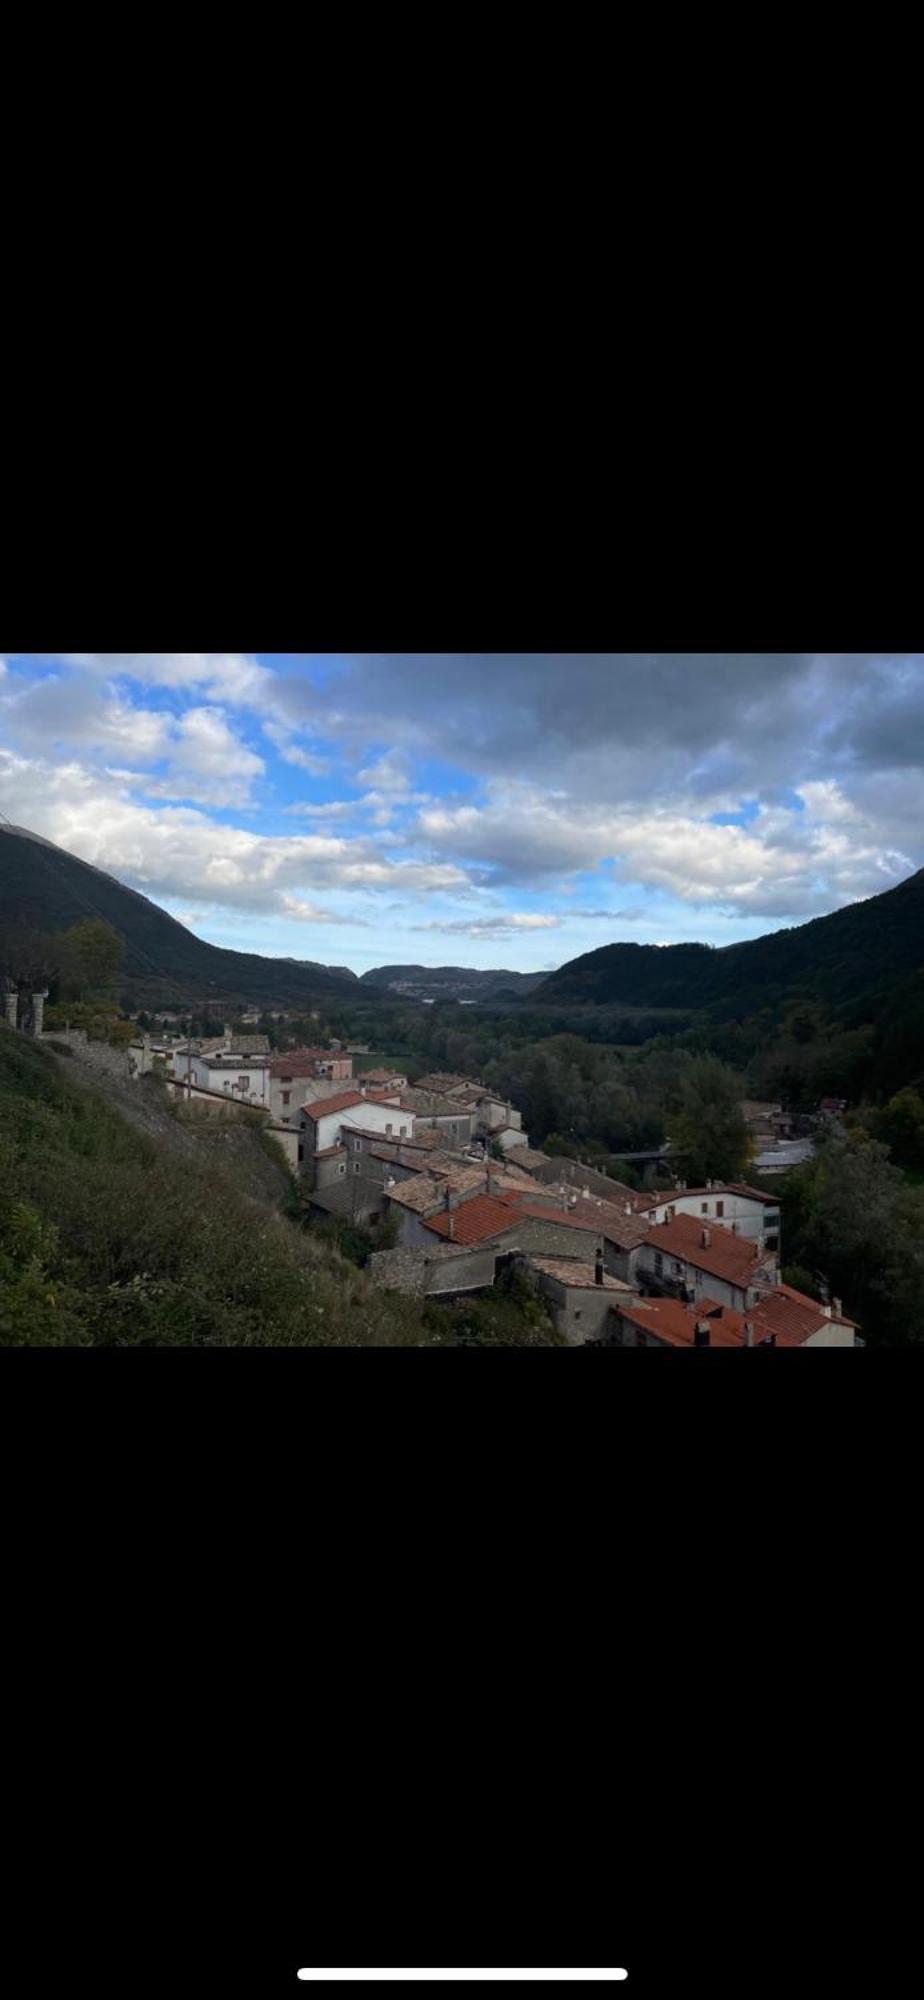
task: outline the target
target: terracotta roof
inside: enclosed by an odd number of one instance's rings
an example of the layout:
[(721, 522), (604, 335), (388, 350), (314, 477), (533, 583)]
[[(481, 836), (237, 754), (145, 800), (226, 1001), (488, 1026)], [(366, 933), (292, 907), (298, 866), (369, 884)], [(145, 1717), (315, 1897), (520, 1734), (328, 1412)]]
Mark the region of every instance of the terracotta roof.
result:
[[(645, 1242), (653, 1250), (688, 1262), (696, 1268), (745, 1290), (751, 1283), (762, 1260), (758, 1246), (747, 1238), (736, 1234), (716, 1223), (678, 1213), (673, 1220), (651, 1226)], [(704, 1234), (710, 1241), (703, 1243)]]
[(460, 1244), (473, 1244), (490, 1238), (515, 1226), (518, 1219), (518, 1212), (508, 1199), (482, 1195), (463, 1203), (451, 1212), (444, 1210), (423, 1220), (423, 1226), (444, 1239)]
[(321, 1060), (330, 1058), (332, 1052), (303, 1047), (287, 1051), (277, 1052), (273, 1058), (273, 1068), (282, 1067), (287, 1074), (297, 1075), (313, 1073), (314, 1065)]
[[(346, 1149), (342, 1144), (338, 1143), (332, 1146), (322, 1149), (314, 1153), (312, 1157), (316, 1160), (330, 1158), (338, 1155), (346, 1157)], [(291, 1127), (283, 1127), (284, 1130), (291, 1131), (295, 1129)]]
[(627, 1298), (632, 1296), (630, 1287), (609, 1274), (604, 1274), (602, 1287), (597, 1284), (595, 1264), (577, 1259), (530, 1257), (529, 1262), (536, 1269), (552, 1277), (567, 1287), (593, 1290), (598, 1289), (620, 1292)]
[(397, 1068), (379, 1067), (363, 1071), (357, 1081), (376, 1083), (388, 1083), (395, 1077), (404, 1076), (405, 1072)]
[(710, 1330), (710, 1347), (740, 1347), (745, 1345), (744, 1329), (745, 1315), (705, 1298), (692, 1307), (678, 1300), (663, 1298), (619, 1303), (614, 1310), (637, 1327), (650, 1331), (669, 1346), (693, 1348), (695, 1327), (703, 1318), (708, 1318)]
[(341, 1094), (321, 1099), (301, 1107), (303, 1114), (316, 1122), (328, 1115), (365, 1104), (367, 1100), (357, 1091), (348, 1091)]
[(802, 1345), (810, 1335), (829, 1327), (841, 1325), (853, 1328), (857, 1325), (844, 1314), (828, 1317), (818, 1302), (788, 1286), (780, 1284), (757, 1303), (750, 1315), (759, 1334), (775, 1333), (778, 1346)]

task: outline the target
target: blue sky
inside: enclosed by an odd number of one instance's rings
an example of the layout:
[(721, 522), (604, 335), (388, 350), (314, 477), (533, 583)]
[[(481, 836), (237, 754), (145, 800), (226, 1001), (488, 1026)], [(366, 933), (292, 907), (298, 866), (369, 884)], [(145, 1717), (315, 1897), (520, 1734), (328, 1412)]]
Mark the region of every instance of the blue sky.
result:
[(12, 821), (32, 828), (151, 896), (208, 940), (237, 948), (366, 968), (391, 961), (544, 969), (614, 939), (661, 943), (696, 938), (720, 945), (811, 917), (889, 887), (923, 863), (920, 804), (924, 751), (924, 685), (921, 656), (817, 654), (214, 654), (8, 655), (0, 664), (0, 807)]

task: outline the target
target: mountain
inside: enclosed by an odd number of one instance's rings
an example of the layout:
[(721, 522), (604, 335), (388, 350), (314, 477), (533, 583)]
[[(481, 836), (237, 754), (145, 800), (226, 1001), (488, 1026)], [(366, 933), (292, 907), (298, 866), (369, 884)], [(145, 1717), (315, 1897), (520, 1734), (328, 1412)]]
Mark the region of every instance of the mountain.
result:
[(251, 1004), (306, 1009), (320, 1001), (357, 993), (356, 975), (286, 959), (279, 960), (219, 948), (203, 941), (143, 895), (28, 830), (0, 823), (0, 927), (9, 925), (49, 932), (65, 929), (90, 917), (103, 919), (122, 935), (126, 948), (121, 990), (140, 1006)]
[(920, 870), (893, 889), (800, 926), (721, 948), (689, 943), (663, 947), (621, 943), (608, 945), (576, 958), (545, 978), (541, 988), (541, 1003), (595, 1004), (710, 1009), (721, 1017), (742, 1016), (774, 1004), (790, 992), (809, 994), (837, 1008), (868, 1000), (871, 1006), (893, 994), (896, 982), (924, 969), (924, 870)]
[(398, 996), (414, 999), (453, 1000), (491, 1002), (524, 996), (540, 985), (547, 976), (543, 973), (526, 974), (503, 970), (484, 970), (467, 967), (429, 967), (418, 965), (391, 965), (372, 969), (361, 976), (361, 984), (383, 988)]

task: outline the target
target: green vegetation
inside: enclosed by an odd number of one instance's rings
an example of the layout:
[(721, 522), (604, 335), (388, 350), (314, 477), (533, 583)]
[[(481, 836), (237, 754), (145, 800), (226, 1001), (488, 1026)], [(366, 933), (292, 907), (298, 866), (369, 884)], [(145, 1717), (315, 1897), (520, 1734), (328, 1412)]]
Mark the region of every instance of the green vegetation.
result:
[[(846, 1136), (830, 1136), (820, 1145), (815, 1159), (787, 1174), (781, 1185), (782, 1236), (788, 1259), (786, 1280), (819, 1297), (825, 1287), (832, 1297), (841, 1298), (849, 1315), (860, 1323), (867, 1344), (902, 1345), (924, 1341), (924, 1197), (888, 1159), (887, 1149), (859, 1130)], [(795, 1265), (803, 1279), (811, 1272), (811, 1282), (801, 1284), (791, 1275)]]
[(191, 1158), (137, 1132), (95, 1092), (75, 1084), (42, 1048), (0, 1026), (0, 1345), (249, 1346), (408, 1344), (428, 1339), (416, 1302), (379, 1291), (333, 1247), (300, 1230), (283, 1215), (243, 1194), (233, 1171), (217, 1163), (204, 1133), (202, 1158)]
[(423, 1307), (423, 1320), (432, 1344), (457, 1347), (558, 1346), (566, 1344), (557, 1333), (548, 1315), (521, 1272), (506, 1269), (499, 1277), (494, 1289), (488, 1294), (451, 1304), (430, 1300)]

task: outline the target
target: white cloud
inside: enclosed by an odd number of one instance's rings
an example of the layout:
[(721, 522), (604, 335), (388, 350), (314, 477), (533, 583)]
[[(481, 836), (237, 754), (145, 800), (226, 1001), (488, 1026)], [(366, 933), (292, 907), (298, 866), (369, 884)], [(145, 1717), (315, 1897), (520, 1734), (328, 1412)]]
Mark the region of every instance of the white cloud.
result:
[(807, 809), (773, 808), (759, 814), (750, 826), (717, 825), (681, 800), (681, 809), (670, 811), (643, 805), (628, 809), (596, 806), (511, 784), (493, 787), (484, 806), (423, 810), (416, 825), (432, 851), (450, 855), (466, 865), (483, 861), (495, 869), (497, 881), (553, 881), (610, 863), (617, 878), (660, 891), (687, 903), (764, 916), (807, 916), (880, 890), (909, 872), (914, 863), (906, 851), (884, 838), (874, 823), (850, 807), (836, 786), (821, 784), (802, 787)]
[(283, 894), (279, 905), (280, 913), (286, 917), (297, 921), (337, 925), (350, 925), (367, 927), (367, 920), (359, 916), (337, 913), (317, 906), (305, 900)]
[(466, 920), (438, 921), (412, 926), (416, 930), (469, 936), (473, 938), (498, 938), (529, 932), (559, 927), (561, 920), (556, 914), (508, 913), (488, 918)]
[(454, 863), (392, 860), (373, 837), (350, 839), (318, 834), (272, 837), (244, 828), (221, 825), (193, 806), (146, 806), (132, 800), (124, 777), (72, 763), (55, 765), (0, 750), (0, 805), (10, 819), (35, 831), (159, 900), (174, 898), (211, 902), (264, 914), (280, 911), (285, 891), (309, 901), (313, 892), (330, 888), (416, 897), (442, 891), (457, 896), (469, 892), (469, 876)]
[(296, 742), (292, 733), (287, 727), (271, 718), (263, 721), (263, 733), (274, 746), (282, 759), (291, 765), (302, 768), (314, 775), (323, 775), (330, 769), (330, 758), (301, 746)]
[(154, 785), (145, 786), (150, 794), (167, 798), (188, 798), (198, 803), (224, 807), (246, 805), (250, 800), (252, 783), (264, 773), (266, 764), (233, 734), (220, 708), (196, 707), (187, 710), (176, 723), (173, 752), (166, 775)]
[(394, 748), (375, 762), (357, 773), (357, 783), (378, 791), (396, 794), (407, 794), (411, 788), (410, 776), (405, 759)]
[(222, 699), (234, 705), (257, 705), (268, 698), (276, 676), (248, 656), (240, 653), (89, 653), (50, 655), (55, 660), (107, 678), (123, 677), (147, 686), (178, 688), (202, 688), (213, 701)]

